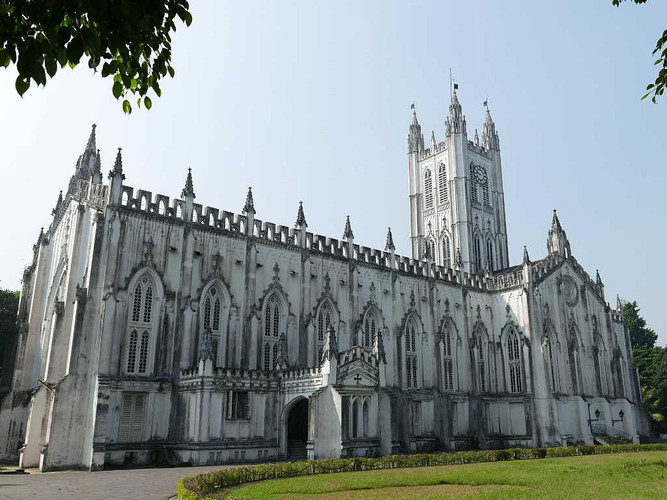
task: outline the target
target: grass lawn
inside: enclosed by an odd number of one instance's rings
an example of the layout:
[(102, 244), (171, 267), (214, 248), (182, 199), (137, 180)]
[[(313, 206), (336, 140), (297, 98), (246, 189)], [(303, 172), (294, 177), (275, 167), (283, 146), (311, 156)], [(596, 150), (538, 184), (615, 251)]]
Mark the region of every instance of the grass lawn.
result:
[(306, 499), (313, 498), (364, 499), (459, 498), (492, 499), (573, 499), (577, 498), (604, 499), (634, 498), (639, 499), (667, 499), (667, 451), (626, 453), (546, 459), (399, 469), (316, 475), (251, 483), (230, 492), (228, 497), (233, 499), (270, 498)]

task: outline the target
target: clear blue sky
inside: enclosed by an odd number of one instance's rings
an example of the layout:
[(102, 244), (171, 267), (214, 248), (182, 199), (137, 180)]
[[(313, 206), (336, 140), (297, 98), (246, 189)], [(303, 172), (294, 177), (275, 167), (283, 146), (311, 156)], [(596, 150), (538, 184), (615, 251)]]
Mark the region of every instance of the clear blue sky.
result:
[(125, 116), (111, 94), (111, 80), (94, 76), (87, 67), (63, 70), (42, 89), (31, 88), (22, 100), (14, 91), (15, 70), (0, 70), (0, 184), (4, 190), (0, 220), (0, 287), (18, 288), (40, 226), (48, 226), (59, 189), (64, 189), (95, 121), (105, 172), (111, 168), (117, 147), (122, 145), (128, 185), (178, 197), (188, 168), (192, 166), (197, 202), (239, 213), (249, 184), (254, 188), (258, 219), (293, 225), (299, 200), (303, 200), (310, 230), (340, 238), (346, 214), (350, 214), (357, 243), (383, 249), (387, 225), (392, 227), (398, 252), (408, 254), (406, 136), (410, 119), (410, 103), (414, 101), (427, 140), (432, 129), (441, 140), (449, 95), (449, 67), (453, 68), (470, 135), (483, 123), (482, 101), (487, 98), (501, 138), (511, 262), (519, 263), (526, 244), (533, 259), (544, 257), (552, 209), (557, 208), (576, 257), (592, 275), (599, 269), (606, 286), (607, 299), (615, 304), (615, 294), (638, 301), (649, 324), (659, 331), (661, 344), (667, 343), (665, 275), (665, 186), (667, 179), (667, 97), (658, 106), (639, 99), (646, 84), (654, 79), (652, 48), (667, 24), (667, 4), (654, 0), (643, 6), (612, 7), (611, 0), (534, 2), (522, 1), (191, 1), (194, 19), (191, 28), (180, 27), (173, 41), (176, 78), (163, 82), (163, 98), (153, 99), (153, 109)]

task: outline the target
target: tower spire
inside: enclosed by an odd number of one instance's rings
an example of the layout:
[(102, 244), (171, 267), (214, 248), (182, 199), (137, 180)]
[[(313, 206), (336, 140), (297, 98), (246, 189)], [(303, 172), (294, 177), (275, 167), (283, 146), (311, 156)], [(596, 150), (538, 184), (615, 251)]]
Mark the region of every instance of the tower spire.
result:
[(413, 103), (411, 104), (412, 114), (412, 122), (409, 128), (408, 141), (408, 153), (423, 151), (424, 147), (424, 141), (420, 125), (418, 121), (415, 108), (415, 104)]
[(96, 124), (92, 123), (92, 128), (86, 147), (86, 151), (91, 151), (89, 152), (95, 153), (97, 149), (96, 144)]
[(346, 218), (345, 228), (344, 229), (343, 238), (347, 240), (354, 238), (353, 232), (351, 226), (349, 214)]
[(250, 188), (249, 186), (248, 191), (246, 198), (245, 204), (243, 208), (243, 212), (247, 214), (251, 212), (254, 214), (256, 213), (254, 206), (254, 201), (251, 186)]
[(563, 229), (559, 220), (556, 210), (554, 208), (551, 227), (548, 233), (547, 246), (548, 254), (557, 253), (563, 257), (567, 258), (571, 253), (570, 245), (566, 233)]
[(295, 224), (297, 228), (303, 227), (307, 227), (307, 223), (304, 212), (303, 208), (303, 204), (302, 201), (300, 201), (297, 215), (296, 224)]
[(446, 124), (446, 135), (449, 136), (452, 134), (465, 133), (466, 129), (465, 117), (463, 116), (462, 107), (457, 97), (458, 84), (454, 84), (454, 88), (451, 97), (451, 102), (449, 108), (449, 115), (446, 119), (445, 126)]
[(386, 240), (385, 251), (395, 251), (395, 246), (393, 240), (393, 236), (391, 230), (390, 226), (387, 233)]
[(190, 197), (195, 198), (196, 196), (194, 192), (193, 181), (191, 172), (191, 168), (188, 168), (188, 174), (187, 174), (185, 186), (181, 194), (184, 198)]

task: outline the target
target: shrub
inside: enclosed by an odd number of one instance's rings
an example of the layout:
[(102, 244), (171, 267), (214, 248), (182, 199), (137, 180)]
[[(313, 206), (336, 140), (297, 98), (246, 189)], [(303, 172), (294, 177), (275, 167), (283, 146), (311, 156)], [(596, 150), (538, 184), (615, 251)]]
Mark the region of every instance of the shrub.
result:
[(374, 458), (325, 459), (300, 462), (281, 462), (225, 469), (183, 478), (177, 483), (177, 495), (180, 500), (212, 500), (216, 491), (249, 482), (272, 479), (328, 473), (429, 466), (545, 458), (641, 451), (667, 451), (667, 444), (648, 444), (640, 445), (630, 444), (626, 445), (592, 446), (582, 445), (567, 447), (539, 448), (519, 448), (495, 450), (463, 451), (452, 453), (397, 455), (391, 455)]

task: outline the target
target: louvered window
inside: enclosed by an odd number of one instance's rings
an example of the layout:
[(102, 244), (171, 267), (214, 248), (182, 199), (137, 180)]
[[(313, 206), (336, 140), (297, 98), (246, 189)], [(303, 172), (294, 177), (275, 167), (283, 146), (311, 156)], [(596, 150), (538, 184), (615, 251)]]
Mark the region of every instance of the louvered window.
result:
[(227, 410), (227, 419), (249, 419), (251, 414), (251, 409), (250, 404), (251, 400), (249, 392), (243, 391), (228, 391)]
[(493, 271), (494, 269), (493, 248), (493, 243), (491, 239), (489, 239), (491, 238), (487, 239), (486, 252), (486, 257), (488, 264), (489, 269)]
[(451, 340), (451, 334), (450, 330), (446, 330), (443, 345), (443, 365), (444, 387), (445, 390), (454, 390), (453, 371), (453, 362)]
[(433, 206), (433, 184), (431, 171), (427, 170), (425, 174), (424, 189), (425, 193), (424, 191), (425, 208), (430, 210)]
[(370, 349), (372, 348), (374, 340), (377, 334), (377, 324), (375, 316), (373, 313), (370, 312), (366, 314), (364, 319), (363, 340), (363, 347)]
[(120, 419), (119, 442), (138, 442), (142, 441), (143, 430), (144, 426), (144, 417), (146, 402), (146, 395), (139, 393), (122, 393), (121, 412)]
[(452, 268), (450, 242), (448, 237), (444, 235), (442, 244), (443, 258), (443, 264), (445, 268)]
[(478, 202), (478, 195), (477, 186), (475, 180), (471, 178), (470, 183), (471, 197), (473, 202)]
[(482, 270), (482, 259), (481, 255), (482, 249), (480, 237), (477, 235), (475, 235), (474, 240), (473, 254), (474, 257), (475, 271), (478, 272)]
[(126, 373), (144, 375), (149, 373), (151, 339), (153, 332), (153, 321), (154, 287), (149, 277), (145, 274), (138, 282), (134, 289), (134, 293), (131, 298), (132, 308), (128, 331), (129, 331), (126, 350)]
[(278, 342), (280, 333), (281, 324), (281, 307), (279, 302), (274, 293), (269, 298), (265, 307), (264, 316), (264, 338), (263, 342), (264, 348), (264, 370), (271, 371), (276, 369), (276, 363), (278, 355), (279, 346)]
[(439, 193), (439, 203), (446, 203), (448, 200), (447, 175), (446, 171), (446, 167), (444, 164), (440, 164), (438, 173)]
[(483, 193), (483, 201), (485, 205), (490, 206), (490, 205), (489, 185), (488, 180), (482, 185)]
[(486, 359), (485, 350), (486, 346), (483, 340), (482, 335), (477, 336), (478, 356), (478, 363), (479, 385), (481, 392), (486, 392)]

